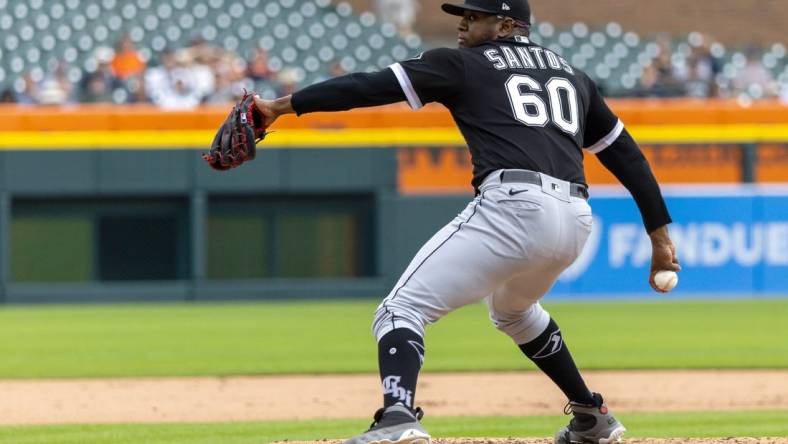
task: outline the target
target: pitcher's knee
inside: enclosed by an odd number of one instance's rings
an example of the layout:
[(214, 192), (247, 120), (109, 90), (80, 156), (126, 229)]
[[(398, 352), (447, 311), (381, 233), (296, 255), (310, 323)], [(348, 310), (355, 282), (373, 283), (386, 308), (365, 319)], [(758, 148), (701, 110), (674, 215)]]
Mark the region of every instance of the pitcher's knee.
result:
[(395, 329), (404, 328), (411, 330), (422, 337), (424, 336), (426, 323), (422, 314), (415, 308), (392, 303), (387, 299), (377, 307), (372, 326), (373, 333), (378, 341), (388, 333)]
[(548, 326), (550, 319), (550, 315), (539, 304), (535, 304), (526, 312), (513, 315), (504, 315), (492, 312), (490, 314), (490, 318), (497, 329), (511, 337), (515, 343), (520, 344), (527, 343), (538, 337)]

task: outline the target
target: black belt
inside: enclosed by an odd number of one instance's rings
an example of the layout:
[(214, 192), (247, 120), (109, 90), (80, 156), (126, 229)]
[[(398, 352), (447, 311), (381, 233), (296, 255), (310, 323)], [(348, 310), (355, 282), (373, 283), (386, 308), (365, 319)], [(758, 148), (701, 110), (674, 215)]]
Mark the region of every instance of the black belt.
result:
[[(542, 179), (540, 174), (536, 172), (527, 170), (509, 170), (501, 172), (501, 183), (527, 183), (542, 186)], [(587, 200), (589, 196), (587, 187), (583, 185), (574, 183), (570, 183), (570, 196), (581, 198)]]

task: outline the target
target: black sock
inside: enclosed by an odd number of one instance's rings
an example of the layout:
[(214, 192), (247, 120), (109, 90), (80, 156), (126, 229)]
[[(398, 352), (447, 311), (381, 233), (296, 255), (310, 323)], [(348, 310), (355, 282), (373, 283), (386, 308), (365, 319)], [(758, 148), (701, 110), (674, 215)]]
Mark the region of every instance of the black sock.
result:
[(534, 340), (519, 346), (523, 353), (537, 365), (543, 372), (549, 376), (564, 393), (570, 401), (585, 404), (594, 404), (595, 400), (584, 382), (562, 337), (558, 326), (552, 318), (546, 330)]
[(412, 330), (401, 328), (392, 331), (383, 336), (378, 344), (379, 369), (384, 393), (384, 408), (400, 403), (413, 410), (418, 374), (423, 363), (424, 355), (424, 346), (423, 339)]

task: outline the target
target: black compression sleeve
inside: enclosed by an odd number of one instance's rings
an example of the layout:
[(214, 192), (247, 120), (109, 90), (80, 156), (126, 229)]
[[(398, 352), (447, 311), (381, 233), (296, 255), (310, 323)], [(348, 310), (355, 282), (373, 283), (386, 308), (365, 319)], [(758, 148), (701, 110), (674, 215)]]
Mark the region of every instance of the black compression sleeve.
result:
[(648, 233), (670, 223), (671, 219), (657, 182), (647, 161), (636, 143), (626, 129), (625, 129), (616, 141), (597, 155), (602, 164), (617, 177), (620, 182), (629, 190), (637, 204), (642, 216), (644, 224)]
[(376, 106), (404, 101), (406, 97), (399, 84), (395, 75), (391, 69), (385, 69), (374, 73), (356, 73), (338, 77), (308, 87), (293, 94), (291, 101), (293, 108), (297, 115), (314, 112), (342, 111), (362, 107)]

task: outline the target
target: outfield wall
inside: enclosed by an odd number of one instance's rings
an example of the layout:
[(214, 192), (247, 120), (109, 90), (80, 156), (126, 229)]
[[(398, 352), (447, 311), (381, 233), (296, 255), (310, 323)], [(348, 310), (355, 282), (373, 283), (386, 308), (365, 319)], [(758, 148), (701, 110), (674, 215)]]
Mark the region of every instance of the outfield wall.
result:
[[(423, 242), (464, 208), (473, 193), (449, 195), (407, 195), (396, 192), (396, 150), (356, 149), (350, 150), (288, 150), (263, 152), (258, 160), (233, 172), (219, 174), (207, 170), (194, 151), (122, 152), (56, 152), (43, 159), (32, 153), (2, 153), (0, 159), (5, 171), (0, 198), (0, 263), (3, 279), (2, 297), (5, 302), (238, 299), (312, 297), (382, 297)], [(667, 186), (667, 200), (675, 221), (672, 229), (684, 268), (677, 296), (706, 295), (788, 295), (788, 188), (774, 185)], [(634, 204), (623, 191), (605, 186), (592, 188), (592, 204), (596, 217), (595, 231), (579, 264), (566, 274), (552, 292), (556, 297), (616, 297), (648, 292), (647, 280), (650, 247)]]
[(244, 168), (222, 173), (214, 172), (201, 161), (198, 150), (139, 150), (0, 151), (0, 276), (2, 299), (7, 302), (58, 302), (79, 301), (236, 299), (296, 297), (355, 297), (380, 295), (389, 285), (390, 269), (396, 267), (383, 246), (395, 228), (384, 215), (392, 203), (383, 198), (396, 194), (396, 151), (374, 149), (266, 150)]
[[(0, 301), (33, 302), (369, 297), (385, 296), (419, 246), (463, 208), (471, 197), (469, 160), (448, 114), (433, 106), (414, 114), (400, 106), (332, 115), (316, 114), (304, 119), (286, 119), (266, 141), (256, 160), (228, 173), (211, 171), (199, 156), (224, 110), (210, 108), (190, 113), (164, 113), (148, 107), (111, 108), (92, 106), (74, 109), (0, 107)], [(677, 296), (786, 294), (786, 194), (779, 183), (788, 183), (788, 115), (784, 106), (770, 102), (744, 109), (731, 102), (617, 102), (613, 106), (641, 142), (662, 184), (686, 183), (670, 191), (669, 203), (676, 219), (675, 231), (685, 269)], [(632, 202), (605, 188), (615, 180), (591, 156), (586, 165), (599, 227), (581, 264), (555, 287), (555, 297), (607, 297), (646, 293), (647, 246)], [(726, 189), (703, 186), (708, 181), (727, 182)]]

